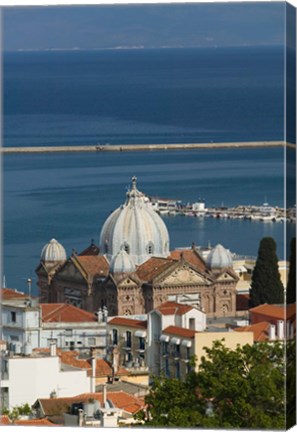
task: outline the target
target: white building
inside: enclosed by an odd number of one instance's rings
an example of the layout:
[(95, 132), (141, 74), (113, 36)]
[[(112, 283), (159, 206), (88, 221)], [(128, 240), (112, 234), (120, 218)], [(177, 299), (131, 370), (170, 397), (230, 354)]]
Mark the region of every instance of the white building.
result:
[(155, 309), (148, 314), (147, 356), (147, 362), (149, 369), (151, 375), (158, 375), (160, 372), (160, 347), (161, 337), (164, 329), (172, 326), (193, 331), (204, 331), (206, 327), (206, 314), (200, 310), (196, 306), (176, 303), (174, 302), (166, 302)]
[(1, 406), (6, 407), (10, 410), (15, 406), (27, 403), (31, 405), (39, 398), (48, 398), (53, 396), (66, 397), (76, 394), (90, 391), (91, 387), (91, 378), (87, 376), (87, 372), (68, 367), (62, 367), (59, 358), (56, 354), (55, 344), (51, 346), (50, 354), (32, 353), (29, 344), (26, 347), (27, 355), (11, 355), (7, 356), (2, 353), (1, 366)]
[(102, 311), (96, 315), (83, 310), (69, 304), (58, 303), (56, 304), (36, 304), (36, 302), (25, 299), (24, 301), (3, 300), (2, 304), (1, 317), (2, 325), (0, 338), (8, 342), (8, 349), (16, 353), (22, 353), (27, 342), (34, 348), (44, 348), (49, 347), (51, 341), (55, 341), (58, 347), (62, 349), (68, 349), (83, 350), (88, 349), (92, 346), (96, 346), (104, 355), (106, 346), (106, 324), (107, 316), (103, 316)]

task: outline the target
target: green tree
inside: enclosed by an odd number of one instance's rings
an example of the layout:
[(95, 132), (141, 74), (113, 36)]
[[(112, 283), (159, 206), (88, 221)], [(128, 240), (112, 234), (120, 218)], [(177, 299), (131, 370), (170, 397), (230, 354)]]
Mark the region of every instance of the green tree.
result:
[(286, 297), (287, 303), (295, 303), (296, 301), (296, 237), (293, 237), (290, 243), (290, 252), (289, 269), (289, 273), (288, 277)]
[(275, 429), (284, 428), (285, 423), (284, 380), (284, 356), (283, 347), (279, 344), (271, 344), (263, 343), (250, 346), (238, 347), (234, 350), (225, 347), (222, 342), (216, 341), (211, 348), (205, 348), (207, 356), (202, 357), (198, 372), (191, 372), (183, 383), (175, 379), (161, 378), (156, 380), (149, 394), (146, 398), (147, 409), (139, 415), (148, 426), (224, 428), (230, 428)]
[(32, 411), (28, 403), (26, 403), (26, 404), (18, 406), (12, 407), (14, 408), (10, 411), (7, 410), (6, 412), (10, 419), (14, 420), (18, 419), (21, 415), (25, 415), (28, 416), (32, 414)]
[[(201, 412), (197, 408), (197, 402), (194, 391), (189, 391), (189, 386), (188, 382), (184, 382), (177, 379), (159, 378), (155, 377), (153, 385), (149, 395), (146, 397), (147, 411), (146, 413), (139, 413), (137, 417), (139, 420), (143, 420), (151, 426), (182, 427), (194, 427), (200, 423)], [(196, 407), (196, 411), (192, 410), (195, 405)]]
[(258, 252), (258, 255), (255, 267), (253, 273), (250, 293), (251, 307), (254, 307), (264, 303), (273, 304), (284, 303), (284, 289), (280, 277), (278, 266), (278, 259), (276, 253), (276, 244), (273, 238), (269, 237), (266, 237), (261, 240)]

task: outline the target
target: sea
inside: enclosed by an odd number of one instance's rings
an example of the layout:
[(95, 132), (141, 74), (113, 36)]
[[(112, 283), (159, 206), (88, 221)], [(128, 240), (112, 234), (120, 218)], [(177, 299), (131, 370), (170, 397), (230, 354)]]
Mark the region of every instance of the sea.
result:
[[(31, 52), (8, 52), (3, 54), (3, 94), (4, 98), (3, 143), (4, 147), (133, 144), (174, 143), (198, 143), (282, 140), (284, 136), (283, 110), (284, 104), (283, 47), (207, 48), (173, 49)], [(3, 273), (7, 287), (26, 290), (26, 278), (33, 278), (33, 292), (37, 293), (35, 272), (42, 248), (51, 238), (55, 238), (64, 245), (69, 256), (73, 250), (79, 252), (93, 241), (98, 244), (100, 230), (107, 216), (124, 201), (132, 176), (136, 175), (139, 189), (148, 195), (181, 200), (185, 203), (205, 199), (206, 207), (246, 204), (261, 205), (265, 200), (275, 206), (284, 207), (284, 148), (226, 149), (209, 149), (201, 150), (179, 150), (131, 152), (9, 154), (2, 157), (3, 201)], [(166, 216), (164, 220), (168, 228), (172, 248), (189, 247), (193, 242), (198, 246), (221, 243), (233, 252), (247, 256), (256, 256), (260, 240), (265, 236), (272, 236), (277, 244), (277, 252), (280, 259), (285, 258), (284, 224), (174, 216)], [(287, 158), (294, 164), (294, 150), (287, 150)], [(292, 193), (286, 197), (291, 205), (296, 203)], [(288, 223), (288, 231), (293, 232), (294, 226)]]

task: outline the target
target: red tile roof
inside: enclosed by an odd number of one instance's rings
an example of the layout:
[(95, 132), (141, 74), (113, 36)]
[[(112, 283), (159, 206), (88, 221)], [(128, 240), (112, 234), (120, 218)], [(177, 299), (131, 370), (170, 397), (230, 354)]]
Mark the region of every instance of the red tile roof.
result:
[[(82, 359), (78, 358), (79, 353), (76, 351), (65, 351), (57, 350), (57, 353), (60, 358), (62, 363), (74, 367), (87, 370), (88, 376), (91, 376), (92, 372), (91, 367), (91, 359)], [(98, 378), (103, 377), (107, 377), (112, 375), (112, 368), (110, 364), (104, 359), (96, 359), (96, 377)], [(128, 371), (122, 367), (119, 367), (116, 376), (126, 375), (130, 375)]]
[(100, 250), (98, 246), (97, 246), (93, 243), (85, 249), (80, 253), (79, 252), (79, 256), (95, 256), (99, 255)]
[(0, 415), (0, 425), (6, 425), (11, 424), (11, 420), (9, 419), (8, 415)]
[(23, 293), (16, 290), (5, 288), (0, 288), (0, 298), (3, 300), (7, 300), (17, 298), (26, 298), (27, 296), (27, 295)]
[(169, 258), (161, 258), (153, 257), (139, 266), (136, 271), (138, 277), (143, 281), (151, 281), (157, 276), (162, 273), (167, 269), (171, 267), (172, 265), (176, 263), (175, 261)]
[(252, 325), (241, 327), (235, 328), (234, 331), (241, 332), (253, 332), (254, 336), (254, 341), (258, 342), (263, 341), (267, 341), (269, 338), (269, 329), (270, 323), (268, 322), (261, 322)]
[(179, 336), (187, 338), (194, 338), (194, 337), (197, 332), (193, 330), (175, 326), (169, 326), (163, 330), (163, 333)]
[(139, 328), (143, 329), (144, 327), (146, 330), (147, 326), (147, 321), (133, 319), (121, 317), (115, 317), (108, 322), (109, 325), (117, 325), (131, 327)]
[(258, 314), (266, 316), (272, 318), (282, 320), (289, 319), (293, 318), (296, 314), (296, 304), (290, 304), (286, 306), (284, 305), (279, 305), (263, 304), (250, 309), (250, 313)]
[[(107, 399), (111, 401), (116, 407), (132, 414), (134, 414), (144, 407), (144, 401), (128, 393), (122, 391), (116, 392), (110, 392), (109, 393), (107, 389)], [(85, 393), (80, 395), (76, 396), (76, 399), (82, 399), (82, 402), (92, 398), (98, 400), (102, 405), (103, 401), (103, 393)]]
[(170, 257), (175, 260), (180, 260), (181, 258), (188, 262), (190, 264), (202, 271), (204, 272), (207, 268), (205, 263), (204, 261), (197, 250), (192, 248), (193, 249), (179, 249), (175, 250), (170, 253)]
[(181, 304), (171, 301), (169, 301), (162, 304), (156, 308), (162, 315), (182, 315), (188, 312), (193, 309), (193, 306)]
[(78, 263), (89, 276), (94, 277), (105, 277), (108, 275), (109, 271), (109, 264), (105, 257), (102, 255), (87, 255), (83, 256), (81, 255), (79, 255), (71, 258), (74, 262), (77, 261)]
[(75, 323), (88, 322), (97, 322), (97, 319), (94, 314), (83, 310), (79, 308), (69, 304), (59, 303), (41, 303), (40, 306), (42, 313), (42, 322), (66, 322), (70, 323), (71, 322)]
[(24, 426), (55, 426), (53, 427), (60, 426), (53, 423), (47, 419), (45, 418), (41, 418), (43, 419), (39, 419), (21, 420), (15, 420), (14, 423), (15, 425)]
[[(56, 416), (61, 415), (69, 409), (73, 403), (86, 402), (90, 399), (98, 400), (102, 405), (103, 401), (103, 393), (84, 393), (73, 397), (65, 398), (61, 398), (39, 399), (43, 411), (45, 416)], [(132, 395), (122, 391), (116, 392), (109, 392), (107, 388), (107, 399), (111, 401), (116, 407), (130, 413), (130, 414), (134, 414), (144, 407), (144, 401)]]

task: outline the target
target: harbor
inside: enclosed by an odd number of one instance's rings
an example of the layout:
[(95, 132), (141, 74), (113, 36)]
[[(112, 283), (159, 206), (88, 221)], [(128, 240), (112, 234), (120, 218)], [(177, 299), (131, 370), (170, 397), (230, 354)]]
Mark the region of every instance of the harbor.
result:
[(142, 151), (159, 151), (182, 150), (190, 150), (236, 148), (258, 148), (265, 147), (269, 148), (274, 147), (284, 147), (285, 145), (290, 148), (297, 148), (294, 144), (282, 141), (258, 141), (254, 142), (213, 142), (203, 143), (155, 144), (122, 144), (98, 143), (97, 145), (69, 146), (51, 146), (3, 147), (0, 148), (1, 154), (24, 153), (43, 153), (90, 152), (98, 153), (103, 152), (119, 152)]
[(205, 201), (200, 199), (196, 202), (192, 203), (184, 203), (180, 200), (169, 199), (153, 197), (146, 198), (150, 201), (153, 209), (162, 216), (166, 215), (171, 216), (181, 216), (207, 218), (228, 219), (238, 219), (265, 222), (296, 222), (296, 207), (287, 209), (271, 206), (266, 202), (260, 206), (252, 205), (239, 205), (235, 207), (226, 207), (222, 202), (222, 206), (205, 208)]

